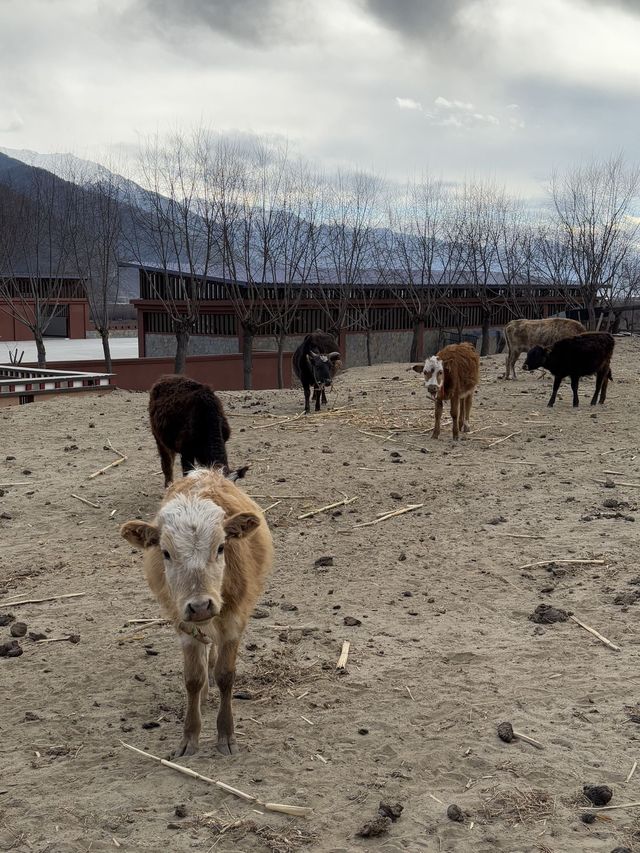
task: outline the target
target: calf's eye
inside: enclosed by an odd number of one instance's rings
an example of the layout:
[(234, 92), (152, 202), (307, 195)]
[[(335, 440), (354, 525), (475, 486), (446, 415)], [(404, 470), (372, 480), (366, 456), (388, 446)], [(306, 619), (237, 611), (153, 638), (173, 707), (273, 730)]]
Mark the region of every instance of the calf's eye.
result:
[(169, 560), (171, 559), (170, 554), (167, 550), (163, 550), (162, 553), (162, 555), (165, 560)]
[(218, 547), (217, 551), (218, 555), (221, 555), (224, 551), (224, 544), (222, 544)]

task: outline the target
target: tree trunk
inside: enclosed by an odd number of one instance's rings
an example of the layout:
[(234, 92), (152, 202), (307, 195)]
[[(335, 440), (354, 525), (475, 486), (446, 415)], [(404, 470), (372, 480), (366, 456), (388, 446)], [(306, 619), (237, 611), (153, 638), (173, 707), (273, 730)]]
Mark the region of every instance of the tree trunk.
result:
[(105, 370), (108, 373), (112, 373), (112, 359), (110, 349), (109, 328), (100, 328), (99, 333), (101, 338), (104, 356)]
[(40, 331), (34, 331), (34, 337), (37, 349), (38, 368), (46, 368), (46, 351), (42, 334)]
[(176, 374), (181, 374), (185, 372), (186, 368), (186, 362), (188, 347), (190, 336), (189, 331), (185, 328), (181, 328), (176, 331), (176, 340), (177, 344), (175, 357), (174, 370)]
[(368, 366), (372, 366), (371, 345), (371, 331), (368, 327), (365, 334), (366, 340), (366, 346), (367, 362)]
[(277, 341), (278, 346), (277, 349), (277, 380), (279, 389), (284, 389), (284, 372), (283, 365), (284, 357), (283, 359), (285, 336), (284, 334), (279, 334)]
[(244, 388), (246, 390), (252, 390), (252, 367), (253, 345), (254, 334), (253, 330), (243, 326), (243, 366)]
[(489, 355), (490, 343), (490, 315), (488, 311), (483, 312), (481, 350), (480, 355), (485, 356)]
[(413, 324), (413, 334), (410, 352), (410, 361), (417, 362), (420, 358), (420, 334), (422, 325), (419, 319), (414, 319)]
[(589, 297), (587, 304), (588, 319), (587, 328), (592, 331), (596, 328), (595, 297)]

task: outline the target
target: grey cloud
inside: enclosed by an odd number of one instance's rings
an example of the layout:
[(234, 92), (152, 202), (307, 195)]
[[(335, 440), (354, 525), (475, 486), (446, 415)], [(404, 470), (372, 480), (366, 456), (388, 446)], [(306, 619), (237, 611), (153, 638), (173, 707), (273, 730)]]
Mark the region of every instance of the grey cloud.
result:
[(204, 27), (211, 31), (248, 46), (266, 46), (284, 41), (298, 40), (303, 41), (304, 23), (308, 16), (306, 10), (294, 0), (182, 0), (178, 3), (173, 0), (135, 0), (127, 13), (128, 17), (141, 15), (158, 30), (170, 34), (180, 27), (193, 28)]
[(365, 0), (365, 5), (371, 14), (389, 28), (406, 37), (414, 39), (436, 39), (449, 34), (457, 28), (456, 18), (459, 12), (470, 5), (471, 0), (415, 0)]

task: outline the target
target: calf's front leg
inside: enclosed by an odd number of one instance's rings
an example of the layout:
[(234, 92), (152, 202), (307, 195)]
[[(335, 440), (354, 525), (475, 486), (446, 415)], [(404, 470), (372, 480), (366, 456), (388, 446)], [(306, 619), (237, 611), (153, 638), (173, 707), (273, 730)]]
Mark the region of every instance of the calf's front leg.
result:
[(181, 638), (184, 662), (184, 678), (187, 695), (187, 709), (184, 722), (183, 737), (178, 747), (173, 753), (174, 757), (195, 754), (198, 750), (201, 727), (201, 703), (203, 694), (206, 698), (207, 684), (207, 661), (209, 650), (208, 646), (198, 641), (185, 636)]
[(217, 720), (218, 741), (217, 746), (218, 751), (224, 755), (236, 754), (238, 750), (234, 732), (234, 725), (232, 707), (232, 691), (235, 678), (236, 659), (239, 641), (239, 636), (222, 637), (219, 647), (214, 669), (215, 678), (220, 694), (220, 702)]
[(307, 415), (310, 411), (310, 387), (308, 384), (304, 384), (303, 389), (304, 387), (304, 394), (305, 402), (304, 411)]
[(440, 427), (443, 408), (443, 404), (442, 400), (437, 399), (435, 405), (435, 421), (434, 428), (432, 434), (432, 439), (438, 439), (440, 432)]
[(558, 390), (562, 381), (562, 377), (555, 377), (553, 387), (552, 394), (547, 405), (552, 408), (555, 402)]

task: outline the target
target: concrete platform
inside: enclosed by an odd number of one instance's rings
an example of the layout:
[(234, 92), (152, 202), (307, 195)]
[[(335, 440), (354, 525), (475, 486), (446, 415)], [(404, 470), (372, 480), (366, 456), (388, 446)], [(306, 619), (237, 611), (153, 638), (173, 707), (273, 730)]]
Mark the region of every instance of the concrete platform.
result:
[[(46, 338), (45, 343), (47, 362), (96, 360), (104, 358), (101, 339), (74, 339)], [(20, 341), (16, 342), (0, 341), (0, 362), (9, 363), (9, 351), (14, 352), (17, 348), (19, 353), (24, 351), (23, 363), (37, 363), (37, 351), (34, 341)], [(110, 340), (112, 358), (138, 358), (138, 337), (118, 337)]]

